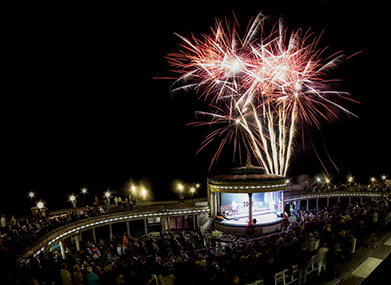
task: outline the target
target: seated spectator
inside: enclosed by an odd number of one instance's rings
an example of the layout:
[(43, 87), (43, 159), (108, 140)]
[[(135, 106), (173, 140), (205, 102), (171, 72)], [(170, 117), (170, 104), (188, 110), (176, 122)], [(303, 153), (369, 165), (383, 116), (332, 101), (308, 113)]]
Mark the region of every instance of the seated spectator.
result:
[(87, 267), (86, 270), (86, 280), (88, 285), (93, 285), (100, 284), (100, 279), (93, 271), (92, 267)]
[(158, 278), (159, 280), (159, 284), (162, 285), (174, 285), (176, 279), (174, 275), (170, 273), (168, 266), (163, 266), (162, 271)]

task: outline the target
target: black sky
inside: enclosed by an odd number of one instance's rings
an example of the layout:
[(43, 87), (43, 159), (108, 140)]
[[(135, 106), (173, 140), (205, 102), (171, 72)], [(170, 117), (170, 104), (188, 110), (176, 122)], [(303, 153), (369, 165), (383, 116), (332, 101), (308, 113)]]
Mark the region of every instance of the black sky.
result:
[[(199, 2), (183, 2), (179, 5), (169, 4), (137, 3), (125, 6), (61, 5), (38, 7), (15, 7), (5, 10), (7, 15), (2, 42), (6, 50), (3, 54), (4, 69), (2, 103), (2, 152), (3, 176), (1, 210), (9, 212), (28, 206), (27, 192), (31, 190), (51, 208), (66, 205), (67, 196), (72, 193), (79, 194), (81, 186), (89, 187), (90, 196), (101, 195), (108, 187), (116, 194), (125, 195), (125, 183), (131, 179), (148, 179), (156, 198), (171, 196), (170, 183), (171, 179), (181, 179), (188, 182), (199, 181), (205, 186), (207, 176), (223, 172), (233, 166), (229, 148), (208, 175), (209, 164), (214, 150), (213, 146), (195, 155), (208, 129), (185, 126), (196, 120), (194, 113), (200, 105), (194, 93), (171, 96), (169, 90), (172, 81), (152, 78), (171, 76), (165, 55), (178, 50), (180, 40), (173, 32), (184, 35), (208, 33), (216, 18), (227, 17), (233, 21), (233, 10), (244, 32), (249, 21), (261, 11), (268, 15), (284, 16), (288, 27), (310, 29), (317, 35), (324, 30), (320, 45), (329, 47), (330, 54), (342, 50), (348, 55), (363, 51), (345, 62), (334, 76), (343, 80), (339, 88), (352, 94), (361, 104), (348, 104), (349, 109), (358, 115), (359, 119), (341, 114), (339, 120), (324, 124), (321, 130), (309, 129), (316, 150), (332, 176), (340, 180), (350, 173), (364, 183), (373, 175), (378, 177), (384, 173), (391, 176), (389, 143), (387, 138), (390, 128), (388, 76), (389, 58), (387, 28), (389, 24), (384, 15), (385, 5), (379, 7), (376, 3), (353, 2), (349, 5), (331, 1), (288, 2), (268, 1), (237, 1), (237, 4), (205, 5)], [(323, 172), (307, 135), (304, 145), (299, 136), (289, 176), (293, 178), (304, 173), (314, 175)], [(327, 152), (339, 168), (339, 173), (332, 165)]]

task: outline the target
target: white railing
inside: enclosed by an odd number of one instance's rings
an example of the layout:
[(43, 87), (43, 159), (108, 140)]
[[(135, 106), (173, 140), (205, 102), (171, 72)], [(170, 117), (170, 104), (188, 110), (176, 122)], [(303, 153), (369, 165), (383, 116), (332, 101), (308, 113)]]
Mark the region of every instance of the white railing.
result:
[[(288, 285), (293, 283), (297, 281), (298, 279), (298, 267), (297, 265), (293, 265), (293, 269), (292, 270), (286, 269), (283, 270), (276, 273), (275, 272), (274, 279), (274, 284), (277, 285)], [(313, 255), (307, 267), (307, 275), (313, 272), (318, 270), (318, 260), (316, 256), (317, 255)], [(265, 281), (261, 280), (251, 284), (263, 285)], [(289, 272), (293, 272), (290, 275)]]
[[(292, 275), (288, 274), (289, 270), (290, 269), (285, 269), (275, 274), (275, 285), (281, 284), (286, 285), (291, 284), (296, 281), (298, 280), (298, 269), (297, 265), (293, 265)], [(314, 254), (311, 259), (307, 267), (307, 275), (317, 270), (318, 268), (318, 260)]]

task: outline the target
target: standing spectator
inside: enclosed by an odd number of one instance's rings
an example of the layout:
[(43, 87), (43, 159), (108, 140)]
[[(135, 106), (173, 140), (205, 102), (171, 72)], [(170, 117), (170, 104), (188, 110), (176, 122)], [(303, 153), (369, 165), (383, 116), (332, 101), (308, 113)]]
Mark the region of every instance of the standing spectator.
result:
[(342, 262), (342, 258), (341, 249), (339, 244), (336, 244), (334, 248), (334, 250), (332, 250), (330, 255), (329, 260), (332, 277), (333, 281), (335, 278), (339, 278), (340, 274), (340, 267)]
[[(276, 264), (269, 254), (269, 257), (265, 258), (263, 265), (261, 268), (263, 269), (262, 275), (264, 275), (264, 284), (266, 285), (270, 285), (274, 284), (274, 276), (276, 272)], [(233, 284), (239, 284), (234, 282), (236, 281), (233, 281)], [(238, 282), (239, 280), (239, 279), (236, 275), (235, 278), (237, 277)]]
[(117, 208), (118, 204), (118, 198), (116, 197), (114, 199), (115, 205)]
[(86, 276), (87, 284), (89, 285), (93, 285), (100, 284), (100, 279), (93, 271), (92, 267), (87, 267), (86, 270), (87, 271)]
[(377, 229), (378, 217), (377, 209), (374, 209), (374, 213), (372, 215), (372, 232), (376, 232)]
[(73, 285), (72, 276), (71, 278), (71, 273), (67, 270), (67, 266), (66, 263), (62, 263), (61, 266), (61, 274), (62, 284), (65, 285)]
[(13, 229), (14, 228), (16, 227), (16, 220), (13, 214), (10, 221), (10, 224)]
[(311, 233), (309, 233), (306, 243), (307, 245), (307, 250), (313, 255), (315, 254), (317, 249), (318, 249), (319, 239), (315, 238), (313, 234)]
[(318, 276), (320, 276), (322, 270), (322, 266), (324, 271), (326, 270), (326, 262), (327, 254), (329, 250), (326, 243), (323, 243), (322, 247), (318, 249), (317, 255), (318, 263)]
[(98, 208), (99, 202), (97, 196), (95, 196), (94, 202), (95, 212), (97, 213), (98, 212)]
[(123, 250), (124, 254), (128, 249), (128, 242), (129, 244), (127, 237), (125, 233), (123, 235), (123, 243), (122, 241)]
[(307, 267), (311, 258), (311, 254), (308, 250), (307, 252), (307, 248), (305, 244), (303, 244), (298, 256), (298, 274), (299, 272), (298, 283), (299, 285), (304, 284), (306, 283)]
[(104, 273), (106, 273), (99, 267), (101, 266), (96, 266), (95, 268), (95, 272), (97, 276), (101, 279), (105, 278), (104, 277)]
[(73, 275), (75, 283), (75, 285), (83, 285), (85, 280), (84, 275), (81, 273), (80, 268), (78, 265), (75, 265), (73, 269), (74, 270)]
[(122, 247), (120, 243), (118, 243), (117, 246), (117, 252), (118, 256), (122, 256), (123, 252), (123, 251)]
[(6, 219), (4, 214), (2, 214), (0, 222), (1, 224), (1, 233), (4, 234), (6, 229)]
[(184, 203), (184, 195), (181, 193), (179, 196), (180, 203)]

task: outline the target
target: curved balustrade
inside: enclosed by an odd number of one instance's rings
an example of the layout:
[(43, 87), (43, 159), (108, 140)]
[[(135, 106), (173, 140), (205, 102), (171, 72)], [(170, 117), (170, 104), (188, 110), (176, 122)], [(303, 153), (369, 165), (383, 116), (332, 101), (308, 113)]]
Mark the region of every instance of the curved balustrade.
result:
[[(326, 206), (329, 206), (330, 202), (330, 199), (336, 198), (338, 202), (341, 202), (341, 198), (348, 197), (348, 203), (351, 204), (352, 202), (352, 198), (360, 198), (360, 205), (363, 201), (363, 198), (370, 198), (371, 200), (382, 196), (382, 192), (364, 192), (354, 191), (356, 192), (348, 191), (334, 191), (332, 192), (327, 192), (303, 194), (294, 193), (286, 193), (285, 198), (285, 203), (295, 203), (295, 209), (301, 209), (305, 208), (307, 211), (311, 208), (319, 208), (319, 199), (326, 199)], [(310, 201), (312, 201), (315, 200), (316, 204), (310, 207)], [(306, 202), (305, 207), (302, 205), (301, 201)]]
[(155, 218), (159, 217), (162, 218), (181, 215), (198, 215), (202, 213), (209, 212), (210, 210), (209, 206), (195, 206), (191, 207), (183, 207), (175, 209), (141, 211), (137, 212), (120, 212), (99, 216), (77, 221), (63, 226), (52, 231), (39, 239), (19, 254), (19, 257), (27, 258), (33, 255), (35, 256), (39, 254), (49, 247), (61, 241), (66, 238), (84, 231), (107, 225), (115, 224), (115, 223), (139, 220), (145, 220), (149, 218)]
[[(37, 255), (42, 252), (48, 247), (53, 245), (73, 235), (75, 235), (81, 232), (103, 226), (123, 222), (127, 222), (137, 220), (145, 220), (149, 218), (162, 218), (181, 215), (198, 215), (202, 213), (210, 212), (210, 207), (204, 204), (203, 206), (199, 206), (181, 207), (162, 210), (163, 209), (157, 210), (158, 209), (134, 212), (120, 212), (99, 216), (93, 217), (67, 224), (50, 232), (36, 241), (30, 246), (24, 249), (18, 256), (21, 257), (28, 257)], [(351, 197), (363, 197), (376, 198), (380, 197), (383, 193), (373, 192), (347, 192), (338, 191), (336, 192), (328, 192), (304, 194), (286, 193), (285, 202), (297, 202), (300, 207), (300, 200), (307, 200), (316, 199), (318, 204), (318, 199), (325, 198), (329, 199), (330, 198)], [(309, 203), (307, 201), (307, 209)]]
[(337, 191), (333, 192), (328, 192), (314, 193), (297, 195), (293, 194), (292, 196), (288, 194), (285, 198), (285, 202), (291, 202), (299, 200), (304, 200), (322, 198), (328, 198), (349, 197), (365, 197), (376, 198), (381, 196), (383, 194), (376, 192), (363, 192), (359, 191), (355, 192), (340, 191)]

